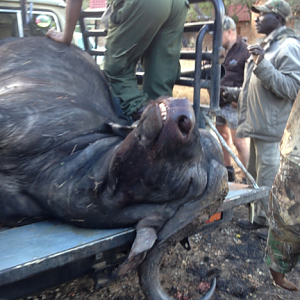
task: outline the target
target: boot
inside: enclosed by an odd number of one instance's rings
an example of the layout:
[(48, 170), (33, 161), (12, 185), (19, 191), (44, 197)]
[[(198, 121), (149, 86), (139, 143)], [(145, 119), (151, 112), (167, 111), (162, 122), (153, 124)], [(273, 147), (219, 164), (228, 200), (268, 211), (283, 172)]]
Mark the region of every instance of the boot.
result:
[(286, 281), (285, 275), (277, 272), (271, 269), (270, 269), (272, 276), (276, 284), (280, 286), (285, 289), (292, 291), (298, 291), (298, 287), (294, 284), (287, 280)]

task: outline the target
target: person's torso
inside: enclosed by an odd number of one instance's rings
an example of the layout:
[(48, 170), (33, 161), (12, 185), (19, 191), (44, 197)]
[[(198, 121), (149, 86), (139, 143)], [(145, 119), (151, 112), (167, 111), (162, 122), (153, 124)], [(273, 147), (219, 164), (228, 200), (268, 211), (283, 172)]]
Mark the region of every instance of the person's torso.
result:
[[(280, 141), (288, 117), (293, 104), (293, 101), (279, 97), (271, 90), (272, 88), (267, 89), (259, 78), (254, 74), (253, 70), (256, 66), (251, 58), (246, 66), (247, 70), (245, 74), (245, 83), (242, 96), (244, 108), (240, 112), (240, 114), (245, 114), (241, 118), (244, 122), (242, 126), (242, 131), (248, 136), (270, 141)], [(276, 70), (280, 69), (284, 63), (280, 58), (279, 53), (283, 51), (288, 52), (288, 44), (294, 42), (294, 39), (287, 38), (287, 40), (274, 40), (266, 50), (264, 58), (274, 66)], [(270, 68), (269, 77), (273, 75)], [(276, 85), (282, 84), (280, 81)]]
[[(221, 86), (236, 87), (241, 87), (243, 83), (244, 75), (244, 69), (245, 63), (247, 59), (250, 55), (247, 49), (247, 44), (242, 41), (240, 36), (237, 41), (229, 51), (225, 59), (224, 63), (225, 71), (225, 75), (220, 82)], [(222, 97), (220, 97), (220, 105), (221, 107), (228, 103), (224, 101)]]

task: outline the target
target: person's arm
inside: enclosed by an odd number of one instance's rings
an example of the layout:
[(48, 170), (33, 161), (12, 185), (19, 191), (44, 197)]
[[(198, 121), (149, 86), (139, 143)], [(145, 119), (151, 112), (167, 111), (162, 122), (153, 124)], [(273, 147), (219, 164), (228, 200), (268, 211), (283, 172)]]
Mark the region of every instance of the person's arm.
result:
[(46, 35), (48, 37), (54, 40), (55, 41), (69, 45), (72, 41), (73, 35), (77, 21), (81, 12), (82, 0), (67, 0), (66, 13), (66, 19), (65, 30), (62, 32), (58, 32), (54, 30), (49, 30)]
[(299, 58), (300, 44), (298, 43), (294, 43), (290, 40), (285, 43), (285, 44), (278, 53), (274, 65), (269, 61), (263, 58), (260, 63), (254, 67), (253, 72), (260, 81), (265, 88), (275, 94), (279, 98), (284, 99), (295, 100), (300, 89), (300, 62)]

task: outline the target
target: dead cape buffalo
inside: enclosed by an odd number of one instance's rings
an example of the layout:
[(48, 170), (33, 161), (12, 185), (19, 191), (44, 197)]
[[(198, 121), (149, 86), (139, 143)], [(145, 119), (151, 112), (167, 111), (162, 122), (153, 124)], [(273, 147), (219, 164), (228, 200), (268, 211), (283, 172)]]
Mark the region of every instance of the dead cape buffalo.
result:
[(128, 121), (117, 116), (111, 98), (109, 86), (103, 74), (88, 54), (74, 46), (65, 46), (42, 37), (16, 39), (2, 44), (0, 50), (0, 223), (10, 226), (26, 224), (40, 219), (55, 218), (75, 225), (96, 228), (111, 228), (136, 226), (137, 234), (129, 259), (151, 248), (155, 242), (166, 240), (179, 231), (189, 234), (184, 228), (205, 209), (214, 213), (227, 193), (227, 173), (222, 164), (222, 151), (217, 141), (207, 132), (197, 128), (192, 108), (188, 100), (168, 98), (153, 101), (144, 112), (137, 127), (132, 127)]

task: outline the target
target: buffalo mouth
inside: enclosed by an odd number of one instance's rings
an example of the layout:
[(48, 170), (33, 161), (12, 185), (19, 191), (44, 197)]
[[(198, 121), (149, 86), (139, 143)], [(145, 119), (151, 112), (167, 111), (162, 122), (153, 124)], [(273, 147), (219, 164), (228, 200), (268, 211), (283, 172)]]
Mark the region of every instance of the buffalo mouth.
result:
[(167, 108), (167, 107), (165, 103), (161, 102), (160, 104), (159, 102), (159, 106), (161, 117), (161, 118), (163, 122), (166, 121), (167, 117), (167, 111), (168, 113)]
[[(193, 109), (188, 99), (184, 98), (170, 98), (158, 99), (147, 106), (140, 119), (137, 123), (133, 134), (136, 138), (136, 140), (141, 147), (150, 146), (154, 154), (160, 155), (164, 155), (172, 153), (179, 155), (179, 151), (183, 152), (185, 151), (183, 147), (188, 146), (188, 148), (194, 139), (195, 139), (196, 125), (195, 117)], [(187, 150), (187, 155), (190, 156), (192, 151), (190, 146)]]

